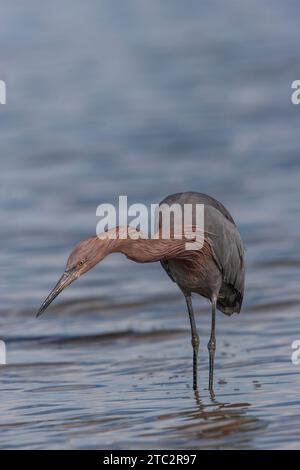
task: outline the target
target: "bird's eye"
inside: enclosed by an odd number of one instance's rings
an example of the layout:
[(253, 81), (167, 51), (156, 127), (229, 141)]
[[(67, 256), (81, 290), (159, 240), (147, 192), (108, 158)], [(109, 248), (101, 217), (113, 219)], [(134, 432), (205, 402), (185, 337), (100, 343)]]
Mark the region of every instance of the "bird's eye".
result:
[(85, 261), (86, 260), (81, 260), (78, 264), (79, 267), (82, 267), (84, 265)]

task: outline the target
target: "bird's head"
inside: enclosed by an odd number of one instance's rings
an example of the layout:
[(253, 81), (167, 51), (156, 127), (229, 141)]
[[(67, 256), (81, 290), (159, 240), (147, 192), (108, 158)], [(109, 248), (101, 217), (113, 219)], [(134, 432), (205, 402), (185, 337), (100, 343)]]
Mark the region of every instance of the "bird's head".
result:
[(77, 244), (69, 256), (65, 270), (63, 274), (54, 288), (42, 305), (37, 313), (37, 317), (41, 315), (58, 295), (67, 287), (78, 278), (91, 269), (105, 257), (108, 253), (107, 248), (108, 248), (107, 243), (96, 236), (83, 240)]

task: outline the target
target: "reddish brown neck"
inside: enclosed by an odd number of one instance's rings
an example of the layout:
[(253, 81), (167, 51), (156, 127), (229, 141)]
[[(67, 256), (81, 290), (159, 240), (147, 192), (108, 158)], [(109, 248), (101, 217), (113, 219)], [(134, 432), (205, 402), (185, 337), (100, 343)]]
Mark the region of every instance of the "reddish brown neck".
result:
[(101, 234), (101, 241), (106, 240), (106, 256), (110, 253), (117, 252), (123, 253), (127, 257), (133, 261), (143, 263), (159, 261), (176, 257), (185, 252), (185, 241), (176, 239), (151, 239), (139, 238), (140, 233), (129, 227), (130, 233), (130, 237), (127, 236), (127, 227), (123, 227), (117, 230), (117, 238), (113, 239), (109, 238), (109, 235), (112, 231)]
[(168, 240), (142, 239), (133, 240), (130, 239), (126, 240), (119, 240), (119, 245), (117, 251), (123, 253), (128, 258), (136, 262), (144, 263), (151, 262), (155, 262), (164, 260), (174, 258), (185, 251), (185, 244), (183, 240), (176, 240), (172, 239)]

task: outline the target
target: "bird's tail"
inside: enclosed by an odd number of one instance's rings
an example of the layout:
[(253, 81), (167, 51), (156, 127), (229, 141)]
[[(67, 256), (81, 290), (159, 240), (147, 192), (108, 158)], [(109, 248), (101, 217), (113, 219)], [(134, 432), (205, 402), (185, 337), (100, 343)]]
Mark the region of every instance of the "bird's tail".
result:
[(225, 314), (229, 316), (235, 313), (240, 313), (242, 305), (243, 299), (243, 294), (237, 291), (230, 286), (227, 286), (226, 291), (221, 291), (218, 297), (217, 302), (217, 308)]

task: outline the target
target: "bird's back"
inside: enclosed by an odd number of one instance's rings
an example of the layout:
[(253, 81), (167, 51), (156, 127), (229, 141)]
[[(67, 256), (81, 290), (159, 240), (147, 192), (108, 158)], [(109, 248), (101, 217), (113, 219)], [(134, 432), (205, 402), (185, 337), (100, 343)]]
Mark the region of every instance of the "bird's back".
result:
[[(185, 192), (171, 195), (166, 197), (160, 204), (166, 204), (168, 205), (179, 204), (183, 207), (186, 204), (204, 204), (204, 226), (206, 234), (205, 237), (211, 248), (211, 256), (207, 263), (207, 272), (205, 278), (199, 273), (199, 287), (195, 288), (195, 283), (194, 276), (190, 286), (192, 292), (196, 292), (209, 298), (214, 294), (207, 294), (216, 291), (218, 294), (217, 308), (224, 313), (229, 315), (235, 312), (239, 312), (242, 304), (244, 292), (245, 273), (244, 260), (244, 250), (242, 241), (239, 232), (231, 215), (227, 209), (217, 200), (205, 194), (196, 192)], [(177, 260), (163, 261), (161, 264), (173, 281), (175, 281), (181, 287), (180, 283), (185, 282), (191, 278), (190, 270), (187, 268), (188, 264), (184, 266), (183, 260)]]
[(160, 205), (165, 204), (170, 205), (175, 204), (179, 204), (182, 206), (185, 204), (204, 204), (205, 206), (209, 206), (213, 207), (223, 214), (222, 215), (235, 225), (235, 223), (231, 215), (222, 203), (218, 201), (212, 197), (203, 193), (197, 192), (182, 192), (180, 193), (176, 193), (168, 196), (160, 202)]

